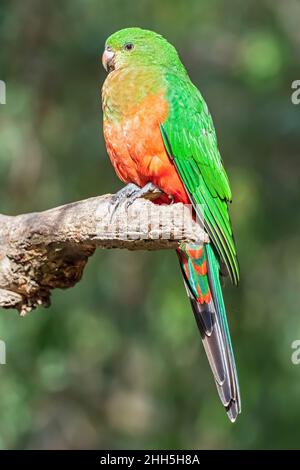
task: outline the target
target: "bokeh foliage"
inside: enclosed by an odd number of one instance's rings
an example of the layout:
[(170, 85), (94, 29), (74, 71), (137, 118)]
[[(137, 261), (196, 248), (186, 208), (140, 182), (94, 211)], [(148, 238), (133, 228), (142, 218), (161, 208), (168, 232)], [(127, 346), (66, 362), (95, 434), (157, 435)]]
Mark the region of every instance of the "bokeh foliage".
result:
[(300, 403), (300, 368), (291, 363), (291, 342), (300, 337), (300, 292), (299, 188), (300, 108), (291, 104), (291, 82), (299, 78), (299, 26), (300, 4), (295, 0), (243, 0), (141, 0), (134, 2), (115, 0), (66, 0), (59, 2), (0, 0), (0, 79), (7, 83), (7, 104), (0, 106), (0, 212), (11, 214), (38, 210), (116, 190), (120, 187), (106, 154), (101, 127), (100, 89), (105, 76), (99, 61), (106, 36), (118, 29), (129, 26), (141, 26), (161, 32), (176, 46), (193, 80), (204, 94), (214, 117), (220, 147), (231, 181), (234, 198), (231, 211), (241, 266), (242, 280), (238, 290), (228, 284), (225, 294), (240, 377), (243, 412), (236, 425), (230, 425), (219, 402), (184, 290), (174, 252), (150, 253), (100, 250), (90, 261), (81, 283), (71, 290), (54, 292), (51, 309), (37, 311), (22, 320), (12, 311), (0, 311), (0, 336), (7, 344), (7, 365), (0, 367), (0, 447), (8, 448), (299, 448)]

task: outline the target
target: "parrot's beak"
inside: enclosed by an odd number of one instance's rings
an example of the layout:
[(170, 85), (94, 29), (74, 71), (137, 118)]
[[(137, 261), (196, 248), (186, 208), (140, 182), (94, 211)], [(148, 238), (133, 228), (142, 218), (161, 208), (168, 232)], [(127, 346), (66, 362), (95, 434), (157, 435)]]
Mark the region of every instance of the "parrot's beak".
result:
[(102, 62), (103, 66), (107, 72), (111, 72), (115, 67), (114, 58), (115, 60), (115, 54), (110, 48), (106, 48), (103, 54), (102, 58)]

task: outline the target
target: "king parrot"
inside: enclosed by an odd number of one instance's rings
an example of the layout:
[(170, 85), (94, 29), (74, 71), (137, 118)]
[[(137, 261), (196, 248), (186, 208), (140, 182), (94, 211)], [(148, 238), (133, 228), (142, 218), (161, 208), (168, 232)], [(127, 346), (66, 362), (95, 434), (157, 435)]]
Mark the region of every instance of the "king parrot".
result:
[(218, 148), (213, 122), (203, 97), (191, 81), (174, 47), (160, 35), (154, 32), (138, 28), (126, 28), (111, 35), (106, 42), (102, 62), (108, 74), (102, 90), (103, 125), (105, 142), (110, 159), (119, 178), (127, 185), (114, 196), (113, 204), (117, 207), (122, 202), (130, 203), (137, 198), (157, 192), (163, 193), (171, 201), (192, 204), (195, 214), (199, 216), (210, 239), (209, 243), (185, 243), (176, 249), (186, 289), (221, 400), (231, 421), (235, 421), (241, 410), (240, 397), (237, 373), (220, 282), (220, 275), (228, 274), (236, 286), (239, 280), (239, 270), (235, 245), (228, 210), (231, 194), (229, 183)]

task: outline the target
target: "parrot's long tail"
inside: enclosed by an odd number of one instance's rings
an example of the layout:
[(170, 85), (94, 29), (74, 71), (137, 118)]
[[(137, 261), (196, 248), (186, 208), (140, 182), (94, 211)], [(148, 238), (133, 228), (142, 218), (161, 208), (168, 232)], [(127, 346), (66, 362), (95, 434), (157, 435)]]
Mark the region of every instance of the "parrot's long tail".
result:
[(220, 281), (220, 264), (217, 256), (213, 248), (210, 244), (202, 245), (189, 243), (182, 246), (177, 251), (187, 293), (189, 297), (208, 360), (213, 373), (219, 395), (222, 402), (231, 421), (234, 422), (241, 411), (240, 397), (236, 366), (228, 326)]

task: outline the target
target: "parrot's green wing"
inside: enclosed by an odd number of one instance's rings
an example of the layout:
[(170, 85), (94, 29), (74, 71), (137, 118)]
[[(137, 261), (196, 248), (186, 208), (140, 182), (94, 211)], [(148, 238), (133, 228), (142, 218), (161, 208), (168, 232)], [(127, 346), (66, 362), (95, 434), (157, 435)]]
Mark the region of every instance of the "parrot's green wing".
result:
[(199, 216), (203, 221), (210, 237), (227, 269), (233, 283), (238, 285), (239, 277), (239, 271), (235, 247), (227, 205), (231, 198), (231, 192), (228, 179), (218, 150), (216, 137), (213, 122), (205, 102), (197, 88), (192, 84), (187, 75), (181, 75), (169, 73), (166, 77), (169, 112), (166, 121), (161, 124), (161, 130), (168, 154), (173, 160), (182, 181)]

